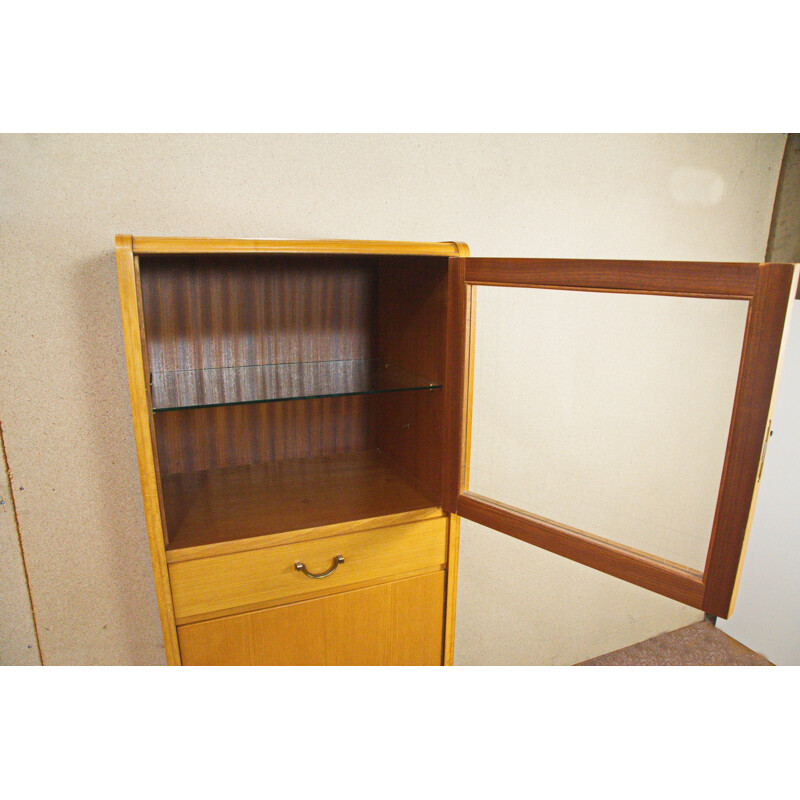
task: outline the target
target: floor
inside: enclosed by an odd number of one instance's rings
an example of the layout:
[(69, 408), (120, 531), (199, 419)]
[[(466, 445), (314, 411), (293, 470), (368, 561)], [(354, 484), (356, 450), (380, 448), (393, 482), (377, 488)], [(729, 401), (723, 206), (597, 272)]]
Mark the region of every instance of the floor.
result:
[(640, 643), (582, 662), (579, 666), (766, 666), (773, 665), (767, 659), (751, 650), (718, 629), (710, 621), (703, 621), (680, 629), (660, 635)]

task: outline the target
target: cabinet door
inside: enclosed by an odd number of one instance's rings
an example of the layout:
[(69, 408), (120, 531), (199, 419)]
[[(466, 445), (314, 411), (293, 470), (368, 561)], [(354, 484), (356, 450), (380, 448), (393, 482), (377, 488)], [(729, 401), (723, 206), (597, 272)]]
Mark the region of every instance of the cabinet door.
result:
[(433, 573), (283, 606), (180, 626), (178, 632), (182, 664), (187, 665), (297, 665), (442, 665), (445, 571)]
[(449, 281), (445, 510), (715, 615), (727, 618), (732, 608), (769, 434), (774, 390), (798, 275), (796, 265), (451, 258)]

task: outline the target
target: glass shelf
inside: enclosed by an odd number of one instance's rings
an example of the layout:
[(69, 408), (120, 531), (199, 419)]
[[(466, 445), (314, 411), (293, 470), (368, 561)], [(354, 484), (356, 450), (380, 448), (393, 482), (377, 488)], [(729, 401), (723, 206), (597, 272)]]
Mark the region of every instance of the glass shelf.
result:
[(342, 360), (334, 361), (308, 362), (169, 371), (153, 373), (151, 379), (153, 411), (164, 411), (190, 408), (299, 399), (441, 388), (441, 384), (433, 382), (378, 360)]

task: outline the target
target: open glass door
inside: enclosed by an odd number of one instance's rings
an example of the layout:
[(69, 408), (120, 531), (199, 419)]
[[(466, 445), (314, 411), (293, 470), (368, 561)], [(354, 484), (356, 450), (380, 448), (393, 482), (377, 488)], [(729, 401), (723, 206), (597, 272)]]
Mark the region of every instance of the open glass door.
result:
[(767, 443), (783, 340), (797, 284), (796, 265), (451, 258), (449, 280), (445, 510), (723, 618), (731, 612)]

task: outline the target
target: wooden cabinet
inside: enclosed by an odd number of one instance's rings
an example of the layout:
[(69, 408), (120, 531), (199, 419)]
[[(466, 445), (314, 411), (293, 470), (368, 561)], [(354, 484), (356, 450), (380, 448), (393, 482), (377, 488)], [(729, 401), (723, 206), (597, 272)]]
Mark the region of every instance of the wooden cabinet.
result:
[(168, 663), (450, 663), (452, 654), (458, 520), (443, 509), (443, 440), (449, 257), (467, 251), (456, 244), (239, 242), (119, 238), (117, 247), (122, 308), (142, 484)]
[[(465, 245), (385, 242), (157, 239), (119, 236), (116, 242), (122, 313), (135, 431), (149, 540), (168, 664), (452, 664), (459, 521), (461, 516), (720, 616), (730, 613), (763, 458), (782, 343), (798, 271), (790, 265), (607, 262), (469, 258)], [(618, 541), (604, 530), (583, 529), (507, 500), (504, 493), (470, 475), (476, 326), (476, 288), (482, 286), (739, 302), (746, 304), (734, 400), (705, 567), (687, 566)]]

